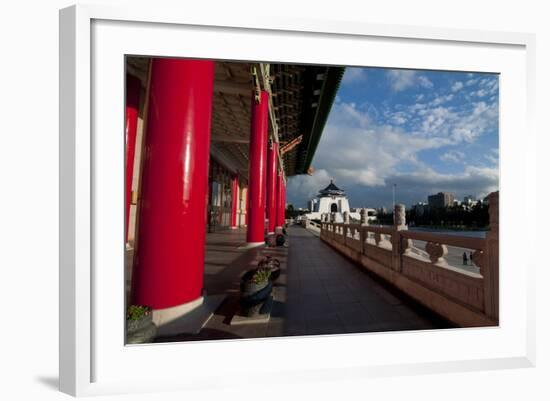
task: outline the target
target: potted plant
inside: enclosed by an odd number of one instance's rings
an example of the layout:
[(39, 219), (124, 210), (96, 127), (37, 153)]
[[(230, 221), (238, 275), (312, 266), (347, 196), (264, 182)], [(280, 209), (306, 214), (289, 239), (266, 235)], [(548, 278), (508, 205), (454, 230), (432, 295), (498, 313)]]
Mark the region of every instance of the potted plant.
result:
[(271, 270), (259, 267), (257, 269), (251, 270), (244, 274), (241, 280), (241, 305), (242, 313), (246, 316), (255, 316), (262, 313), (262, 309), (267, 300), (270, 298), (272, 287), (272, 283), (270, 279), (271, 275)]
[(286, 239), (284, 234), (277, 234), (275, 240), (276, 246), (280, 247), (285, 245)]
[(280, 267), (280, 263), (278, 259), (274, 258), (270, 255), (267, 255), (266, 257), (259, 262), (258, 266), (262, 268), (270, 271), (270, 280), (273, 281), (277, 280), (280, 275), (281, 271)]
[(157, 332), (157, 328), (152, 319), (152, 311), (150, 307), (141, 305), (132, 305), (128, 307), (126, 318), (127, 328), (127, 343), (133, 344), (142, 343), (148, 343), (153, 341)]

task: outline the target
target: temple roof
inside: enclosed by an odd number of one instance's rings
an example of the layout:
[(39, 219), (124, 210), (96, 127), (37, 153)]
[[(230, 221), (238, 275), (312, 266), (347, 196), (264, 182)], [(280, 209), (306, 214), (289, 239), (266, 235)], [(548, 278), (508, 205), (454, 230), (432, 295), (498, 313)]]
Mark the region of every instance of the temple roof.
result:
[(333, 180), (331, 180), (330, 184), (325, 188), (323, 190), (319, 191), (320, 196), (345, 196), (345, 191), (339, 188), (334, 184)]

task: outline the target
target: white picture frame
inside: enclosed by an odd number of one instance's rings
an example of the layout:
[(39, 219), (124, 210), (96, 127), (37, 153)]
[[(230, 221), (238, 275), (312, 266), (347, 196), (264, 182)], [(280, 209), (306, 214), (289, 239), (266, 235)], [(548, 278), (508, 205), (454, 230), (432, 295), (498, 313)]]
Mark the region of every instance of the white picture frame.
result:
[[(531, 247), (515, 220), (536, 221), (533, 210), (528, 207), (526, 189), (535, 182), (535, 138), (532, 126), (534, 107), (534, 35), (319, 20), (226, 18), (222, 15), (186, 15), (181, 11), (149, 7), (115, 8), (103, 5), (78, 5), (60, 11), (60, 390), (73, 395), (89, 395), (231, 386), (245, 373), (256, 382), (311, 380), (475, 370), (533, 366), (535, 361), (534, 310), (533, 256), (512, 251), (510, 245)], [(134, 54), (276, 61), (299, 61), (324, 64), (365, 65), (365, 53), (349, 51), (364, 46), (372, 56), (369, 66), (497, 72), (501, 74), (501, 325), (497, 328), (487, 328), (266, 339), (125, 346), (123, 341), (122, 246), (123, 152), (123, 54)], [(269, 366), (251, 368), (239, 358), (244, 351), (270, 361)], [(222, 354), (217, 364), (207, 363)], [(223, 46), (215, 45), (224, 34)], [(260, 37), (263, 46), (254, 45)], [(192, 363), (181, 364), (182, 357)], [(525, 132), (520, 138), (513, 132)], [(191, 36), (194, 41), (180, 41)]]

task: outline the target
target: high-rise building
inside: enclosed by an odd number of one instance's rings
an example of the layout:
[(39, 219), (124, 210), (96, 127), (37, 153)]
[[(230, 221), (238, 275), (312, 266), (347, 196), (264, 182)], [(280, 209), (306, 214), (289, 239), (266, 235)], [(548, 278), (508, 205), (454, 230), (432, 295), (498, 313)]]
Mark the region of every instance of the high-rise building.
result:
[(453, 205), (454, 200), (454, 196), (452, 193), (444, 192), (440, 192), (436, 194), (428, 196), (428, 203), (431, 209), (432, 208), (443, 208), (448, 207)]

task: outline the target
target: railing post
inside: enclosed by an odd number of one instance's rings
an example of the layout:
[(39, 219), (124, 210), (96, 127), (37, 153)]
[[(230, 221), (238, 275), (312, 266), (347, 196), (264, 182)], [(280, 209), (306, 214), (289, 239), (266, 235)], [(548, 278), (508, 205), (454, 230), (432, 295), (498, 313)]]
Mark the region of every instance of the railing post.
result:
[(359, 228), (361, 247), (360, 246), (361, 254), (362, 255), (366, 254), (365, 253), (365, 248), (366, 232), (365, 227), (362, 225), (361, 224)]
[(365, 242), (368, 234), (367, 233), (365, 229), (369, 224), (368, 221), (368, 213), (366, 209), (361, 209), (360, 216), (360, 230), (361, 250), (361, 254), (365, 254)]
[(341, 232), (342, 238), (342, 242), (345, 246), (346, 243), (347, 235), (348, 226), (344, 224), (343, 223), (341, 227), (342, 229), (342, 234)]
[(484, 302), (485, 312), (487, 316), (498, 321), (499, 317), (499, 191), (489, 194), (489, 213), (490, 229), (487, 233), (486, 237), (485, 260), (485, 265), (481, 273), (483, 277), (484, 287)]
[(405, 205), (401, 204), (396, 204), (394, 208), (394, 224), (392, 236), (392, 268), (400, 273), (402, 270), (402, 261), (401, 256), (403, 252), (402, 238), (399, 232), (403, 231), (408, 229), (406, 222)]
[(362, 226), (367, 226), (369, 225), (368, 220), (368, 213), (366, 209), (361, 209), (360, 216), (361, 227)]

